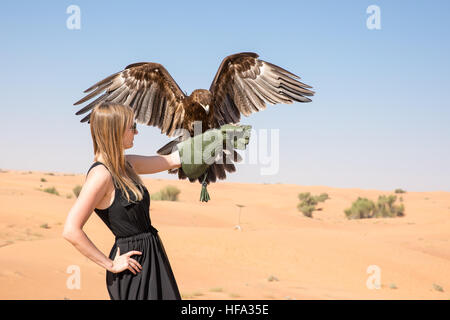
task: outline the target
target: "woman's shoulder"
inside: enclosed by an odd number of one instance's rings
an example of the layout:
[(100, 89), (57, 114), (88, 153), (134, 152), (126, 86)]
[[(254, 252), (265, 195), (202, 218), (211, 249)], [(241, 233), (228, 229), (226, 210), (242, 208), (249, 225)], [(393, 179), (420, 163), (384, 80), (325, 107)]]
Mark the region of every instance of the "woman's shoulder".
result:
[(108, 169), (103, 163), (99, 162), (94, 162), (96, 163), (92, 164), (88, 171), (86, 175), (86, 180), (88, 179), (92, 179), (96, 180), (100, 182), (105, 181), (105, 180), (112, 183), (112, 176), (109, 170)]
[(83, 185), (83, 189), (88, 190), (85, 192), (92, 193), (97, 193), (99, 192), (103, 194), (107, 194), (111, 192), (114, 188), (114, 186), (111, 174), (105, 166), (96, 164), (94, 163), (87, 172), (85, 181)]
[(87, 177), (91, 171), (98, 172), (105, 174), (107, 173), (110, 174), (110, 173), (107, 167), (102, 162), (96, 161), (90, 166), (86, 174)]

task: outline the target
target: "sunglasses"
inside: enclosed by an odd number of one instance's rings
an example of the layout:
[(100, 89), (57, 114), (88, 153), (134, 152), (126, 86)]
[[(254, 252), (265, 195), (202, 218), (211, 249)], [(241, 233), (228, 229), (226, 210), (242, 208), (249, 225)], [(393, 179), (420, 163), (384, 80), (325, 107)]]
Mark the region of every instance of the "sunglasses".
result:
[(129, 129), (132, 129), (135, 133), (137, 126), (136, 122), (134, 122), (131, 128)]

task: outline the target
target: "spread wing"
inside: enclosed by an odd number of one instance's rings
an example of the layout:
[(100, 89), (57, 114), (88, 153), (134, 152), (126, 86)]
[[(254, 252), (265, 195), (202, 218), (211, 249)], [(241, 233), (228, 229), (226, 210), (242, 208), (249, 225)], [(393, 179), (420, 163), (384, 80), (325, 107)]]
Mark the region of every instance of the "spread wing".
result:
[(273, 105), (279, 103), (283, 103), (290, 104), (294, 101), (303, 102), (310, 102), (311, 100), (305, 96), (313, 96), (315, 92), (307, 89), (312, 87), (296, 80), (301, 78), (280, 67), (265, 61), (259, 59), (257, 53), (245, 52), (228, 56), (222, 62), (211, 85), (210, 90), (213, 95), (214, 105), (214, 119), (216, 127), (225, 124), (239, 122), (241, 113), (247, 116), (254, 112), (257, 112), (266, 108), (266, 101)]
[[(137, 63), (129, 65), (122, 71), (114, 74), (98, 82), (83, 92), (90, 93), (73, 105), (77, 105), (85, 102), (97, 96), (101, 93), (103, 94), (78, 111), (76, 115), (84, 114), (92, 109), (100, 102), (114, 102), (129, 106), (134, 110), (135, 118), (138, 123), (154, 126), (160, 128), (162, 133), (173, 136), (175, 129), (182, 128), (185, 112), (182, 101), (186, 96), (164, 67), (158, 63)], [(83, 122), (89, 121), (90, 113), (80, 121)]]

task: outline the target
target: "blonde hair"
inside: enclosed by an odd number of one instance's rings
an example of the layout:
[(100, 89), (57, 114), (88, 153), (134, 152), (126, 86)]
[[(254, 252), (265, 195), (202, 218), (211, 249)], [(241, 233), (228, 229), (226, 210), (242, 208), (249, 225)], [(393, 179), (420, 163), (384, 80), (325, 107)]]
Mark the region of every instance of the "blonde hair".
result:
[[(143, 182), (129, 163), (125, 163), (123, 140), (124, 134), (134, 119), (134, 115), (133, 110), (129, 107), (115, 103), (109, 102), (100, 102), (93, 110), (90, 116), (90, 126), (93, 143), (94, 155), (100, 154), (104, 160), (103, 163), (109, 170), (113, 179), (114, 186), (120, 189), (122, 193), (130, 203), (130, 195), (127, 189), (132, 192), (138, 202), (143, 199)], [(136, 183), (141, 185), (136, 186)]]

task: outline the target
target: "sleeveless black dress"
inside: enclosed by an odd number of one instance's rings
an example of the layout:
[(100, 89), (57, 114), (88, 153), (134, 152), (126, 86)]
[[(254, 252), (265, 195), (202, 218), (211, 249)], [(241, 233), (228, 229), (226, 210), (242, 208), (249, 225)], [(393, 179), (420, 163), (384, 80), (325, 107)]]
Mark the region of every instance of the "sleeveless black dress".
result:
[[(106, 209), (93, 209), (115, 236), (115, 242), (108, 257), (113, 261), (119, 246), (121, 254), (134, 250), (139, 251), (143, 254), (130, 256), (142, 266), (142, 270), (135, 275), (127, 269), (119, 273), (106, 272), (106, 279), (107, 287), (111, 300), (180, 300), (181, 296), (162, 242), (158, 234), (158, 230), (152, 226), (149, 212), (150, 196), (146, 187), (143, 184), (144, 196), (142, 200), (136, 203), (129, 202), (119, 189), (115, 187), (115, 196), (112, 205)], [(95, 162), (89, 169), (87, 174), (94, 167), (103, 163)], [(130, 199), (135, 200), (134, 195), (130, 192)]]

